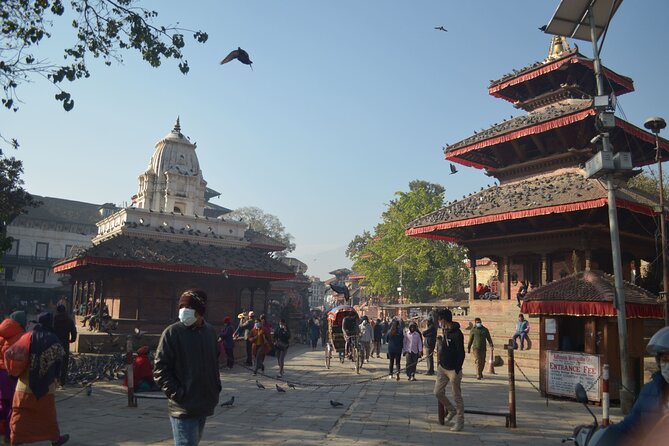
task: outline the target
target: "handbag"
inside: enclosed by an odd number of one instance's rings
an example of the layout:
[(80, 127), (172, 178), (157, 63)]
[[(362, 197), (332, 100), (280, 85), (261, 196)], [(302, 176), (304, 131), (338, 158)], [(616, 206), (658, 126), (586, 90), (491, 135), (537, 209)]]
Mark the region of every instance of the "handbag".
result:
[(277, 339), (274, 343), (275, 348), (282, 351), (288, 348), (289, 344), (286, 342)]

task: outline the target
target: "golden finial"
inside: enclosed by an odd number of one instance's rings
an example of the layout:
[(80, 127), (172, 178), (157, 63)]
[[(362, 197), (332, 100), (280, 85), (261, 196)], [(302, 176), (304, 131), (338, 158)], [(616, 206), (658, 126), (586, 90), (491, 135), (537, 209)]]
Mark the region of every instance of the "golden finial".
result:
[(180, 120), (179, 116), (178, 116), (175, 124), (173, 129), (173, 133), (181, 134)]
[(569, 46), (567, 42), (566, 37), (562, 36), (553, 36), (550, 43), (549, 54), (545, 61), (548, 62), (560, 58), (564, 52), (566, 52), (570, 50)]

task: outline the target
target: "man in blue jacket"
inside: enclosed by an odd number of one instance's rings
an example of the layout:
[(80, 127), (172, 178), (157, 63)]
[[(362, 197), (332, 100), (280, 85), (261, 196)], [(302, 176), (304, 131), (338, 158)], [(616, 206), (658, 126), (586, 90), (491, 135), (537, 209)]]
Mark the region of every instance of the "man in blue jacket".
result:
[[(438, 363), (434, 393), (440, 404), (439, 419), (440, 424), (450, 423), (455, 418), (455, 423), (450, 430), (455, 432), (463, 430), (464, 424), (464, 404), (461, 391), (462, 369), (465, 357), (464, 338), (459, 323), (453, 322), (451, 310), (443, 309), (438, 312), (439, 325), (443, 329), (439, 344)], [(447, 399), (445, 390), (450, 381), (451, 383), (455, 406)]]

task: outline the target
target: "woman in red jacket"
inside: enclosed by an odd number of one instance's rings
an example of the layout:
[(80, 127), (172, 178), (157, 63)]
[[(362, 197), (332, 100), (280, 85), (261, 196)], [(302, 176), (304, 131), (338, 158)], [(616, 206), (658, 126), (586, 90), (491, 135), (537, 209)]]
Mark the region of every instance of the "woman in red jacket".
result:
[(17, 382), (17, 378), (10, 376), (7, 371), (4, 358), (5, 352), (25, 333), (26, 319), (26, 315), (24, 311), (18, 311), (13, 313), (6, 319), (0, 323), (0, 425), (5, 438), (6, 443), (9, 444), (10, 438), (10, 433), (9, 422), (12, 411), (12, 402)]

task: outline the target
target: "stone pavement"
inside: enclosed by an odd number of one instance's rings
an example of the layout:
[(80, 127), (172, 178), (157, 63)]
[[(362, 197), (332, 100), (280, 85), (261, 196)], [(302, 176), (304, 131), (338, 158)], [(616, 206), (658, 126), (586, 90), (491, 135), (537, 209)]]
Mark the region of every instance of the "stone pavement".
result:
[[(575, 425), (589, 423), (591, 418), (584, 408), (575, 402), (544, 399), (520, 374), (516, 373), (517, 429), (507, 429), (503, 417), (466, 415), (464, 432), (454, 433), (438, 424), (436, 400), (432, 394), (434, 377), (424, 375), (425, 363), (419, 364), (417, 382), (409, 382), (403, 374), (399, 382), (387, 378), (387, 358), (373, 359), (356, 375), (350, 362), (342, 364), (334, 360), (330, 370), (325, 369), (322, 349), (314, 351), (300, 344), (290, 347), (284, 380), (274, 379), (278, 367), (273, 356), (266, 359), (267, 374), (255, 377), (243, 367), (235, 366), (235, 370), (222, 372), (223, 388), (220, 401), (236, 396), (233, 408), (217, 407), (215, 414), (208, 419), (201, 444), (250, 445), (382, 445), (391, 444), (440, 445), (455, 441), (472, 446), (556, 444), (571, 433)], [(128, 408), (126, 395), (120, 382), (95, 383), (90, 397), (78, 387), (68, 387), (57, 392), (57, 406), (62, 432), (71, 434), (70, 445), (172, 445), (172, 441), (165, 400), (140, 399), (137, 408)], [(472, 355), (467, 358), (462, 386), (466, 409), (506, 410), (508, 394), (506, 366), (497, 369), (498, 375), (484, 375), (482, 382), (474, 379)], [(332, 408), (328, 400), (342, 401), (343, 407)], [(527, 375), (533, 383), (538, 383), (538, 373)], [(256, 377), (267, 388), (263, 391), (256, 386)], [(279, 393), (274, 386), (279, 383), (287, 393)], [(296, 384), (295, 390), (287, 387), (285, 380)], [(601, 408), (593, 406), (593, 410), (599, 416)], [(619, 419), (614, 408), (612, 419)]]

